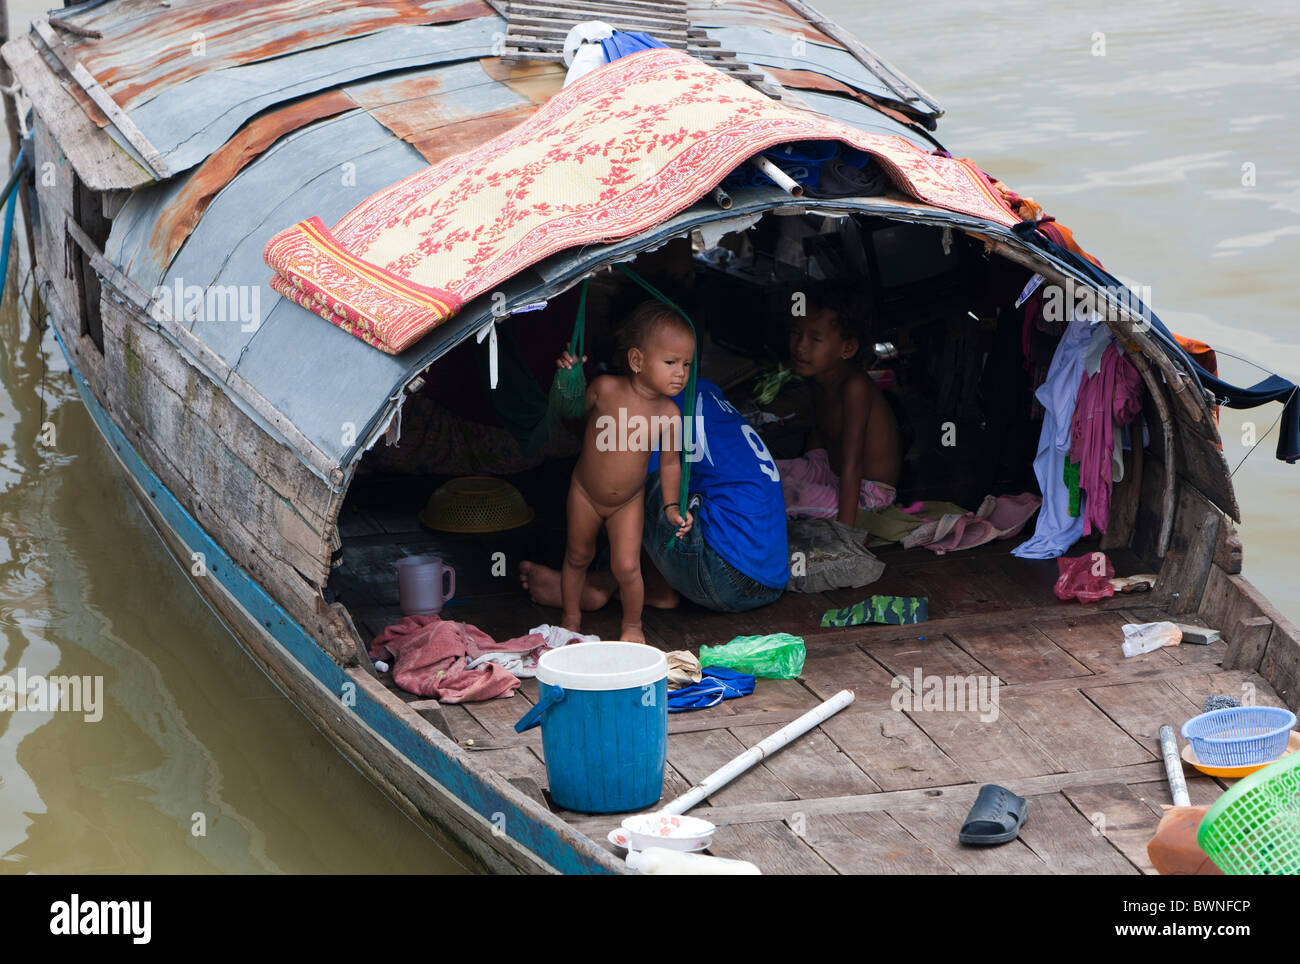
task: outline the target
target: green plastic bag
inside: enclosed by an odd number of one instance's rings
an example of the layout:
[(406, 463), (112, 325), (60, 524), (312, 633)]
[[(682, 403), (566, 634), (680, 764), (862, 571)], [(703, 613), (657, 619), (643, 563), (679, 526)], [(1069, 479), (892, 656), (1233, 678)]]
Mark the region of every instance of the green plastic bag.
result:
[(766, 635), (737, 637), (728, 643), (717, 647), (700, 646), (699, 661), (702, 667), (721, 666), (759, 677), (782, 679), (792, 679), (799, 676), (804, 664), (806, 653), (803, 638), (785, 633), (776, 633)]

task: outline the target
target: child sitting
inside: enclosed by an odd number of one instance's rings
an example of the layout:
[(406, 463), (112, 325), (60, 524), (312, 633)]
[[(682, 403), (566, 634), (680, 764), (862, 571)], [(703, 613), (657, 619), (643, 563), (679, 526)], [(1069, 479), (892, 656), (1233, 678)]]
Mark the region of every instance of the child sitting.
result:
[(790, 338), (791, 367), (795, 373), (811, 381), (815, 426), (808, 443), (809, 449), (802, 458), (778, 462), (789, 516), (833, 518), (852, 526), (860, 509), (883, 508), (894, 503), (901, 461), (899, 428), (886, 398), (855, 361), (865, 336), (864, 311), (854, 292), (845, 286), (827, 284), (808, 290), (806, 315), (795, 318)]
[[(683, 317), (659, 301), (645, 301), (632, 312), (623, 329), (619, 352), (626, 374), (595, 377), (586, 391), (587, 420), (581, 454), (573, 473), (567, 501), (568, 525), (566, 550), (561, 579), (562, 627), (580, 632), (581, 603), (587, 570), (595, 554), (597, 534), (603, 523), (609, 537), (612, 573), (617, 579), (623, 610), (620, 640), (644, 642), (641, 620), (644, 592), (640, 563), (645, 505), (643, 494), (651, 452), (659, 447), (663, 498), (675, 499), (680, 486), (681, 415), (672, 398), (685, 388), (694, 352), (694, 333)], [(674, 500), (649, 511), (664, 511), (680, 537), (690, 530), (693, 520)], [(580, 361), (566, 351), (556, 364), (565, 369)]]

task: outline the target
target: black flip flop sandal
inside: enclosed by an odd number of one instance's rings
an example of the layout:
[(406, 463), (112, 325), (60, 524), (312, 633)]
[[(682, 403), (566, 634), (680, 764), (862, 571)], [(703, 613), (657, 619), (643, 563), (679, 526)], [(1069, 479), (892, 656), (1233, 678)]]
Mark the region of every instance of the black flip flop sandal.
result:
[(968, 845), (996, 845), (1006, 843), (1016, 838), (1027, 817), (1027, 801), (1003, 787), (996, 785), (985, 785), (981, 789), (959, 833), (959, 842)]

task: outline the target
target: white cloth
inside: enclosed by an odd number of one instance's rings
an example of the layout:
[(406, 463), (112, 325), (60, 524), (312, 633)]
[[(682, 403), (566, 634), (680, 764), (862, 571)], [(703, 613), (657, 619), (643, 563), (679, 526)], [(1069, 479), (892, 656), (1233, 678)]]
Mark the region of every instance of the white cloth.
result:
[(613, 37), (614, 28), (601, 21), (588, 21), (575, 25), (566, 36), (563, 49), (564, 61), (568, 69), (564, 83), (566, 88), (580, 77), (605, 64), (607, 61), (600, 41)]
[(548, 650), (561, 647), (573, 642), (590, 642), (599, 640), (598, 636), (575, 633), (558, 626), (543, 624), (529, 630), (529, 636), (537, 635), (543, 638), (545, 644), (519, 651), (494, 651), (483, 654), (467, 664), (468, 669), (478, 668), (489, 662), (497, 663), (517, 677), (524, 678), (536, 677), (538, 659)]
[(1092, 329), (1091, 339), (1085, 353), (1085, 371), (1087, 375), (1094, 376), (1100, 371), (1102, 359), (1105, 349), (1114, 341), (1113, 337), (1106, 325), (1098, 324)]
[(1060, 557), (1081, 537), (1084, 523), (1082, 504), (1078, 518), (1068, 515), (1069, 493), (1063, 477), (1065, 460), (1070, 450), (1070, 428), (1085, 363), (1085, 354), (1095, 334), (1087, 315), (1080, 312), (1067, 328), (1057, 347), (1045, 382), (1035, 394), (1044, 409), (1044, 418), (1034, 468), (1043, 496), (1034, 536), (1011, 551), (1015, 555), (1022, 558), (1048, 559)]

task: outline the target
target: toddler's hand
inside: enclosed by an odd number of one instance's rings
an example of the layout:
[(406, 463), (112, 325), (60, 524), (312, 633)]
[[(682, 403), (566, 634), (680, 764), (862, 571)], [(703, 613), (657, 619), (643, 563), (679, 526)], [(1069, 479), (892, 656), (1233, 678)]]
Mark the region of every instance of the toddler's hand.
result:
[[(557, 360), (556, 364), (558, 368), (568, 369), (572, 368), (574, 364), (579, 362), (579, 359), (566, 350)], [(588, 356), (584, 355), (581, 360), (582, 364), (586, 362)]]
[(668, 519), (673, 525), (677, 526), (676, 537), (681, 537), (687, 534), (691, 529), (693, 525), (693, 518), (690, 512), (685, 513), (684, 517), (677, 506), (671, 506), (666, 509)]

